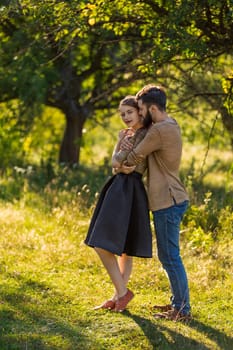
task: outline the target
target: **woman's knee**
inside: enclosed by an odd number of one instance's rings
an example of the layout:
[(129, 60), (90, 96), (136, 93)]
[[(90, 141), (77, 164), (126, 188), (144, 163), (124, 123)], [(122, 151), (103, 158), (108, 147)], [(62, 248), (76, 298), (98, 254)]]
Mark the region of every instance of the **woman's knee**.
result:
[(102, 248), (96, 247), (94, 247), (94, 249), (99, 256), (103, 256), (112, 255), (112, 253)]

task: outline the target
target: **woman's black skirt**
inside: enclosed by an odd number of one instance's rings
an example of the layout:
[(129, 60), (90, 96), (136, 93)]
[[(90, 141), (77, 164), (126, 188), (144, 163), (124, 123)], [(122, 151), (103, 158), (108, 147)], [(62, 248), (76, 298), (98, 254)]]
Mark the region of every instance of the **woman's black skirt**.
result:
[(89, 246), (94, 247), (98, 247), (104, 249), (120, 256), (123, 252), (130, 256), (145, 257), (152, 257), (152, 236), (149, 215), (147, 195), (143, 184), (141, 174), (134, 172), (130, 174), (119, 173), (110, 178), (101, 191), (98, 201), (91, 220), (87, 236), (84, 242)]

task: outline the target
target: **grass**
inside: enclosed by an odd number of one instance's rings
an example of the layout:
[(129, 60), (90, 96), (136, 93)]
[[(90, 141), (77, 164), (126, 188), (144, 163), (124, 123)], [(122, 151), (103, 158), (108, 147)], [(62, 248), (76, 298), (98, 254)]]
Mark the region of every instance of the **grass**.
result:
[(152, 307), (154, 303), (168, 303), (169, 289), (167, 279), (154, 253), (154, 259), (135, 259), (133, 275), (130, 281), (130, 286), (136, 294), (125, 313), (116, 313), (100, 310), (94, 312), (93, 307), (112, 295), (112, 286), (106, 273), (94, 251), (83, 243), (91, 213), (85, 210), (76, 199), (67, 204), (58, 203), (50, 212), (40, 204), (36, 209), (26, 205), (23, 199), (13, 204), (0, 203), (0, 269), (1, 273), (0, 290), (0, 350), (7, 350), (102, 350), (106, 349), (117, 350), (135, 349), (152, 350), (168, 350), (172, 349), (199, 350), (229, 350), (233, 348), (232, 266), (233, 262), (231, 251), (232, 241), (231, 237), (213, 246), (210, 252), (200, 252), (190, 247), (183, 236), (182, 253), (188, 273), (190, 284), (193, 320), (189, 325), (154, 319)]

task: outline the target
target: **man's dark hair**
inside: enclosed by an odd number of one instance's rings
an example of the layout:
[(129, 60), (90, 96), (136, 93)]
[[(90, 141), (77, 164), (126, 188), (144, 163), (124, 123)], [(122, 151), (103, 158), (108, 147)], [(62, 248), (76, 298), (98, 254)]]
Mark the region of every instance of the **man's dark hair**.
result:
[(160, 109), (158, 110), (165, 111), (166, 109), (166, 94), (164, 90), (161, 86), (157, 86), (151, 84), (144, 86), (136, 95), (136, 97), (137, 101), (142, 99), (142, 103), (146, 104), (148, 107), (154, 104)]

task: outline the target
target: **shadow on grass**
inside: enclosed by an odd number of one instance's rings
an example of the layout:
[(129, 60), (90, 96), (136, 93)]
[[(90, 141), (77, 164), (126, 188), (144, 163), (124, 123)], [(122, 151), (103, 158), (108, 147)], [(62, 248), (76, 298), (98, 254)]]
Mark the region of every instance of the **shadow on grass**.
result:
[[(57, 292), (47, 283), (35, 281), (31, 278), (22, 277), (21, 275), (9, 274), (1, 286), (0, 297), (0, 349), (3, 350), (65, 350), (105, 349), (105, 343), (98, 343), (98, 339), (94, 337), (89, 337), (85, 332), (91, 325), (90, 319), (84, 313), (83, 317), (78, 306), (72, 304), (72, 300), (67, 296)], [(174, 323), (162, 320), (151, 320), (132, 313), (127, 310), (121, 315), (132, 319), (138, 325), (150, 344), (150, 349), (157, 350), (207, 350), (212, 349), (210, 344), (214, 344), (214, 349), (228, 350), (233, 349), (233, 338), (214, 328), (197, 320), (194, 320), (185, 326), (178, 324), (174, 328)], [(207, 342), (198, 339), (204, 337)]]
[[(149, 341), (154, 350), (171, 350), (169, 349), (180, 350), (210, 350), (210, 344), (206, 345), (199, 341), (188, 336), (185, 336), (179, 333), (179, 326), (176, 330), (169, 328), (169, 321), (164, 321), (161, 320), (154, 323), (147, 319), (143, 317), (133, 314), (126, 310), (124, 314), (135, 321), (141, 329)], [(200, 322), (197, 320), (193, 320), (185, 326), (196, 330), (196, 331), (204, 336), (209, 339), (211, 343), (215, 343), (217, 349), (228, 350), (233, 349), (233, 338), (228, 336), (220, 331)], [(167, 322), (168, 326), (163, 325)]]
[(73, 311), (76, 307), (72, 305), (72, 301), (67, 299), (64, 295), (60, 295), (44, 283), (24, 279), (18, 276), (9, 275), (9, 281), (12, 277), (17, 278), (18, 286), (13, 288), (9, 282), (9, 288), (6, 284), (0, 286), (0, 350), (23, 350), (27, 349), (36, 350), (53, 350), (70, 349), (81, 350), (88, 344), (92, 347), (91, 340), (81, 333), (81, 329), (87, 326), (87, 321), (81, 319), (79, 325), (79, 330), (67, 311), (70, 304)]

